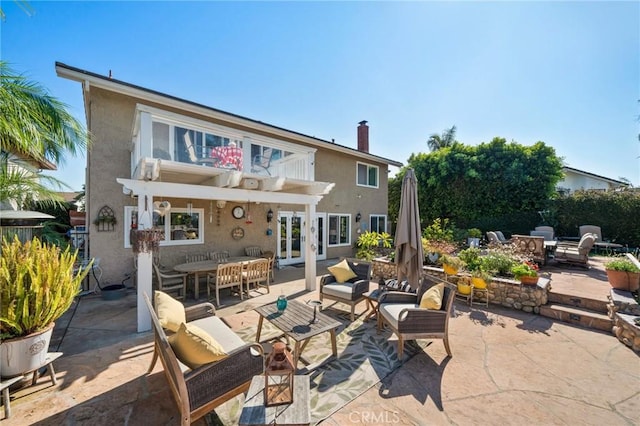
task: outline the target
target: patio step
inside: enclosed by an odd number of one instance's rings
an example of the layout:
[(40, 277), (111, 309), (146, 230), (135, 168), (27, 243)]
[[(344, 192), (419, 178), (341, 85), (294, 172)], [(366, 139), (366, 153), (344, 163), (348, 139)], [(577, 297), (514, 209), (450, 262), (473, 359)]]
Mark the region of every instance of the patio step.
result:
[(568, 294), (556, 293), (552, 291), (548, 295), (548, 303), (570, 306), (571, 307), (583, 308), (600, 313), (607, 314), (608, 312), (607, 305), (609, 301), (599, 300), (578, 296)]
[(605, 314), (589, 309), (564, 305), (552, 303), (540, 307), (540, 315), (557, 320), (577, 325), (588, 328), (604, 331), (610, 333), (614, 322)]

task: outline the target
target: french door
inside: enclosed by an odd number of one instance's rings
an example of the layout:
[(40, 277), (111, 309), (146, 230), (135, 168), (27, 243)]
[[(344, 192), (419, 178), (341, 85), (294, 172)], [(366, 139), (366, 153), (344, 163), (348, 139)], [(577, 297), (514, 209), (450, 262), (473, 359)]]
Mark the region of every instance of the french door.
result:
[(286, 265), (300, 263), (304, 261), (304, 233), (303, 222), (304, 216), (294, 212), (285, 212), (283, 211), (278, 213), (278, 233), (277, 240), (278, 242), (277, 251), (279, 258), (279, 265)]
[[(279, 265), (286, 265), (300, 263), (304, 261), (305, 257), (305, 235), (306, 215), (298, 213), (282, 211), (278, 215), (278, 234), (277, 239), (278, 243), (277, 250), (279, 258)], [(312, 232), (316, 232), (316, 241), (312, 242), (315, 247), (317, 260), (321, 260), (326, 259), (326, 213), (316, 213), (316, 222), (313, 226), (318, 229)]]

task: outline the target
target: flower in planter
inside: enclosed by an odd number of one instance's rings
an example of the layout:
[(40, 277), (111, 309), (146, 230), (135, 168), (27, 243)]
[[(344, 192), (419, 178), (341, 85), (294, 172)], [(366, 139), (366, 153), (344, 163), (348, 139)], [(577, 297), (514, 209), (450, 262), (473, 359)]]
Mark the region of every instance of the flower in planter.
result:
[(523, 277), (538, 277), (538, 266), (532, 262), (526, 261), (512, 267), (511, 272), (517, 280)]

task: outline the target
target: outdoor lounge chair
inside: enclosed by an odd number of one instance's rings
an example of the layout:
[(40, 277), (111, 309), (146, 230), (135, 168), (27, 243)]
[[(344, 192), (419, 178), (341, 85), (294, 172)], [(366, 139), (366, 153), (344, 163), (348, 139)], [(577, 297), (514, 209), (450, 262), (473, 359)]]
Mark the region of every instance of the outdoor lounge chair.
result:
[(577, 246), (573, 244), (566, 244), (562, 242), (557, 245), (554, 256), (557, 262), (572, 264), (588, 268), (589, 253), (595, 243), (597, 238), (595, 234), (584, 234)]
[(215, 313), (215, 308), (209, 303), (203, 303), (184, 309), (185, 321), (181, 326), (192, 324), (212, 337), (222, 348), (227, 355), (222, 359), (204, 364), (192, 369), (179, 360), (176, 353), (177, 338), (170, 343), (146, 292), (144, 298), (151, 316), (154, 335), (154, 354), (148, 373), (151, 373), (158, 358), (161, 360), (169, 387), (180, 413), (180, 425), (185, 426), (191, 424), (227, 401), (248, 390), (254, 376), (264, 374), (264, 360), (262, 347), (258, 344), (246, 343), (229, 328)]
[(336, 276), (332, 273), (322, 276), (320, 282), (319, 297), (321, 301), (328, 299), (347, 304), (351, 306), (351, 321), (355, 320), (354, 310), (356, 305), (361, 302), (365, 301), (364, 295), (369, 289), (371, 270), (371, 263), (364, 262), (356, 259), (345, 259), (333, 267), (337, 267), (345, 261), (355, 276), (345, 279), (340, 279), (340, 274), (336, 273)]
[(448, 323), (452, 308), (455, 295), (455, 290), (448, 283), (444, 283), (444, 292), (440, 310), (420, 308), (420, 302), (424, 293), (430, 288), (442, 282), (431, 277), (423, 276), (422, 283), (417, 293), (397, 292), (393, 291), (383, 293), (379, 299), (378, 314), (378, 333), (386, 323), (398, 339), (398, 357), (402, 360), (404, 349), (404, 341), (419, 339), (442, 339), (448, 356), (452, 356), (448, 340)]

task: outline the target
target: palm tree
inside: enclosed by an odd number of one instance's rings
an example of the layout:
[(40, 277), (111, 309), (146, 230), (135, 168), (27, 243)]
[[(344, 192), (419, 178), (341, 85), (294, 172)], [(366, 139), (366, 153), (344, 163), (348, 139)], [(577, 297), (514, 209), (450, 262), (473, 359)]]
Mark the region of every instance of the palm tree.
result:
[(58, 201), (55, 196), (55, 192), (43, 184), (46, 182), (59, 188), (64, 185), (57, 179), (33, 171), (33, 164), (59, 164), (63, 162), (66, 154), (75, 155), (86, 148), (89, 142), (88, 134), (82, 125), (66, 109), (66, 105), (50, 95), (44, 87), (14, 72), (5, 61), (0, 61), (0, 184), (0, 203), (11, 202), (20, 208), (30, 198)]
[(429, 138), (427, 142), (429, 148), (432, 152), (443, 148), (452, 146), (455, 141), (456, 126), (454, 124), (450, 129), (446, 129), (441, 135), (436, 134), (432, 134)]

